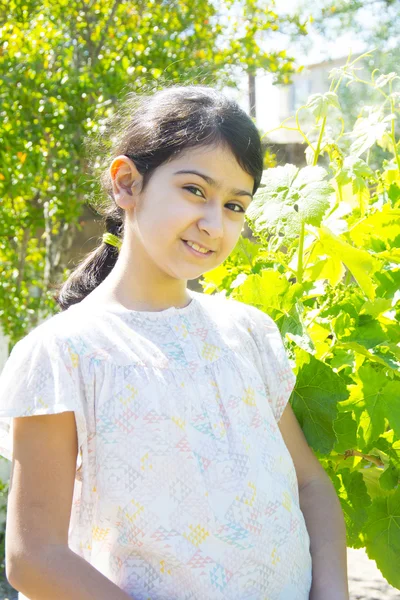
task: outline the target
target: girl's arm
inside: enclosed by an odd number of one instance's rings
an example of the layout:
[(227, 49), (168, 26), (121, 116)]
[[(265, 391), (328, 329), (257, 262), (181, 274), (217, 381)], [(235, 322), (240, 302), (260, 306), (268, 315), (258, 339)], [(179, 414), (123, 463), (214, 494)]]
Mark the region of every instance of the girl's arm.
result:
[(11, 584), (31, 600), (111, 600), (132, 600), (128, 595), (68, 547), (68, 532), (73, 494), (77, 454), (77, 436), (74, 412), (64, 412), (60, 414), (14, 418), (13, 424), (13, 440), (14, 450), (8, 502), (6, 536), (6, 574)]
[(310, 538), (312, 561), (312, 586), (310, 592), (309, 600), (349, 600), (347, 565), (346, 529), (342, 510), (335, 489), (328, 476), (325, 478), (317, 479), (300, 489), (300, 507), (303, 513)]
[(312, 585), (309, 600), (349, 600), (347, 565), (346, 527), (342, 510), (334, 487), (330, 479), (309, 446), (290, 404), (287, 404), (278, 425), (285, 443), (291, 455), (295, 468), (298, 482), (300, 506), (302, 511), (310, 538), (310, 548), (312, 560)]

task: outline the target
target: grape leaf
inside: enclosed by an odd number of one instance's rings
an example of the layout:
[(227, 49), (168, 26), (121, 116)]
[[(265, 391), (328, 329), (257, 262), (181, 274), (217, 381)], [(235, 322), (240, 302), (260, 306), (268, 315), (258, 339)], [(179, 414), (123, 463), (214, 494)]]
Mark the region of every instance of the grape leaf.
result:
[(359, 472), (361, 472), (368, 491), (369, 496), (374, 500), (376, 498), (385, 498), (389, 496), (392, 492), (384, 489), (380, 484), (380, 478), (382, 474), (382, 469), (372, 465), (364, 468)]
[(386, 490), (391, 490), (397, 487), (399, 483), (400, 479), (400, 472), (398, 468), (394, 465), (391, 462), (388, 467), (384, 471), (380, 477), (379, 480), (381, 487)]
[(232, 297), (237, 300), (262, 308), (264, 307), (280, 309), (282, 305), (282, 298), (289, 288), (289, 284), (285, 276), (273, 269), (265, 269), (259, 274), (250, 274), (242, 284), (233, 290)]
[(342, 186), (352, 181), (352, 190), (355, 195), (363, 191), (367, 186), (365, 179), (373, 177), (373, 173), (371, 169), (367, 164), (367, 163), (357, 156), (347, 156), (345, 159), (341, 170), (336, 177), (338, 184)]
[(341, 110), (337, 94), (333, 92), (329, 91), (324, 94), (317, 93), (310, 96), (307, 103), (306, 108), (309, 108), (316, 117), (317, 121), (322, 118), (327, 116), (329, 109), (334, 107)]
[(377, 296), (384, 298), (393, 298), (394, 294), (400, 289), (400, 268), (397, 269), (393, 268), (389, 271), (383, 271), (375, 273), (375, 277), (379, 284), (376, 290)]
[(300, 349), (296, 354), (296, 363), (299, 367), (295, 389), (292, 395), (292, 407), (310, 446), (315, 450), (325, 454), (331, 451), (336, 441), (336, 437), (333, 427), (333, 422), (337, 417), (337, 403), (346, 399), (348, 395), (345, 383), (340, 376), (333, 372), (330, 367)]
[(367, 248), (371, 248), (371, 238), (376, 238), (387, 243), (393, 242), (399, 234), (400, 230), (400, 209), (392, 208), (388, 202), (383, 206), (381, 210), (377, 210), (362, 220), (349, 230), (349, 234), (354, 243), (358, 246), (363, 246)]
[(354, 378), (357, 384), (349, 386), (350, 392), (350, 399), (346, 404), (346, 408), (352, 408), (358, 418), (359, 424), (357, 433), (358, 437), (357, 445), (362, 450), (373, 441), (378, 439), (381, 433), (385, 432), (385, 426), (386, 406), (383, 398), (384, 390), (387, 385), (387, 379), (383, 377), (382, 370), (375, 369), (371, 364), (366, 363), (361, 366)]
[(357, 422), (354, 420), (352, 411), (339, 412), (339, 413), (333, 424), (333, 428), (337, 438), (337, 440), (334, 446), (334, 451), (338, 453), (343, 453), (347, 450), (357, 447)]
[(365, 250), (359, 249), (354, 247), (332, 233), (325, 227), (319, 228), (319, 238), (327, 254), (340, 259), (347, 267), (351, 272), (360, 287), (369, 299), (373, 300), (375, 297), (375, 289), (372, 283), (371, 277), (373, 273), (379, 269), (380, 261)]
[(351, 471), (348, 469), (341, 469), (337, 476), (342, 480), (342, 485), (338, 492), (339, 497), (343, 511), (346, 525), (348, 544), (353, 547), (360, 547), (362, 544), (360, 540), (360, 535), (368, 518), (368, 514), (366, 508), (371, 505), (371, 499), (367, 492), (367, 488), (361, 473), (356, 471)]
[(360, 314), (358, 320), (357, 326), (351, 334), (341, 337), (341, 341), (354, 341), (362, 345), (367, 349), (371, 349), (390, 340), (390, 332), (384, 329), (383, 325), (379, 321), (368, 314)]
[(400, 589), (400, 572), (399, 567), (400, 545), (400, 485), (394, 492), (384, 497), (378, 497), (374, 499), (368, 513), (368, 521), (364, 530), (367, 554), (370, 558), (375, 560), (378, 567), (389, 584)]
[(385, 409), (385, 413), (391, 427), (394, 431), (397, 437), (400, 439), (400, 406), (399, 402), (400, 394), (400, 380), (396, 379), (397, 380), (388, 381), (383, 391), (383, 400)]
[(350, 154), (358, 157), (371, 147), (379, 140), (380, 140), (389, 126), (393, 115), (389, 115), (385, 116), (384, 112), (380, 106), (378, 108), (374, 107), (364, 106), (362, 109), (362, 115), (357, 120), (354, 126), (352, 133), (347, 135), (354, 140), (350, 148)]
[(315, 226), (319, 226), (325, 213), (330, 205), (330, 197), (334, 190), (326, 179), (327, 173), (325, 169), (318, 166), (299, 168), (291, 164), (287, 164), (283, 167), (277, 167), (264, 171), (262, 179), (263, 186), (256, 193), (247, 211), (246, 216), (252, 228), (258, 231), (280, 236), (283, 240), (293, 240), (300, 232), (302, 222)]

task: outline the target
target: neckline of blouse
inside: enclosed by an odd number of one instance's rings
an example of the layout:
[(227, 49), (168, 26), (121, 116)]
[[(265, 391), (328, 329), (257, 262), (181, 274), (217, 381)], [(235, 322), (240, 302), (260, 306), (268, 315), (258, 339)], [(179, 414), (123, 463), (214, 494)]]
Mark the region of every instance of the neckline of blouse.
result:
[(92, 312), (90, 313), (109, 313), (131, 317), (151, 319), (155, 320), (169, 317), (182, 316), (186, 316), (195, 311), (198, 300), (199, 293), (189, 289), (187, 289), (187, 293), (191, 298), (190, 302), (185, 307), (177, 307), (173, 306), (159, 311), (146, 311), (130, 309), (122, 305), (98, 305), (98, 306), (89, 303), (85, 304), (84, 300), (71, 306), (68, 310), (75, 308), (86, 308)]

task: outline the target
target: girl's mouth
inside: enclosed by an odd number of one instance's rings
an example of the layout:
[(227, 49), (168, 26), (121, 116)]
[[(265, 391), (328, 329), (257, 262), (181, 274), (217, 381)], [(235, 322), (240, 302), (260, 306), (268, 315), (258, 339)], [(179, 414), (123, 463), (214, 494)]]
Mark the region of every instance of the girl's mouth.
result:
[(190, 251), (192, 255), (202, 258), (206, 258), (213, 254), (214, 252), (210, 250), (205, 253), (203, 252), (199, 252), (189, 245), (188, 245), (186, 240), (182, 240), (184, 244), (188, 251)]

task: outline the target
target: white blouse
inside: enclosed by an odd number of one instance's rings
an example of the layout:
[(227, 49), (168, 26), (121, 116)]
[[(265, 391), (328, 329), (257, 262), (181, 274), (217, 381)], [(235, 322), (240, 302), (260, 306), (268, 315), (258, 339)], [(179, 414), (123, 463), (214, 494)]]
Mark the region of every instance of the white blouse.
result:
[(75, 412), (79, 449), (69, 534), (69, 547), (136, 600), (309, 600), (312, 570), (310, 540), (299, 504), (298, 484), (293, 462), (277, 425), (296, 382), (277, 325), (262, 310), (220, 295), (206, 295), (188, 290), (192, 301), (184, 308), (173, 307), (157, 312), (134, 311), (121, 307), (95, 307), (83, 301), (49, 318), (15, 345), (0, 376), (0, 454), (12, 459), (12, 417), (51, 414), (69, 411)]

